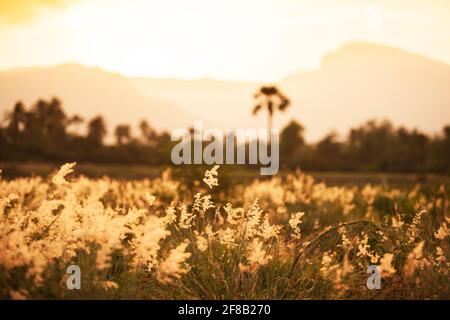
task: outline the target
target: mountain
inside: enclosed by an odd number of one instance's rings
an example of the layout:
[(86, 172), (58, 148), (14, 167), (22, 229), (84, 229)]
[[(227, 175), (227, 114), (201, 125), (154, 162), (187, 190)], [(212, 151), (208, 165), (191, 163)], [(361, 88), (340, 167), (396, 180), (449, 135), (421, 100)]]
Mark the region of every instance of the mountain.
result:
[(148, 119), (151, 125), (159, 129), (165, 129), (173, 127), (184, 127), (192, 124), (193, 119), (189, 113), (170, 102), (146, 96), (140, 93), (134, 86), (131, 79), (117, 74), (106, 72), (97, 68), (89, 68), (75, 64), (66, 64), (55, 67), (41, 68), (23, 68), (0, 72), (0, 111), (10, 110), (16, 101), (21, 100), (28, 106), (39, 98), (48, 99), (55, 95), (62, 100), (64, 109), (70, 115), (77, 113), (86, 119), (101, 113), (106, 119), (110, 129), (118, 123), (131, 123), (136, 125), (142, 119)]
[[(342, 132), (371, 118), (390, 119), (396, 124), (416, 127), (429, 133), (436, 132), (450, 122), (450, 65), (392, 47), (366, 43), (350, 43), (324, 56), (319, 69), (295, 74), (280, 80), (277, 84), (291, 99), (292, 105), (288, 112), (275, 115), (275, 125), (281, 127), (292, 118), (298, 119), (306, 128), (307, 139), (314, 142), (332, 129)], [(88, 117), (98, 113), (103, 114), (111, 125), (123, 122), (137, 123), (141, 118), (146, 118), (155, 127), (168, 129), (193, 125), (193, 120), (203, 120), (205, 127), (234, 128), (252, 127), (263, 128), (266, 123), (266, 114), (251, 117), (252, 97), (260, 84), (247, 82), (222, 81), (210, 79), (187, 80), (140, 78), (132, 78), (106, 72), (100, 69), (71, 64), (45, 68), (16, 69), (0, 72), (0, 111), (10, 109), (17, 100), (21, 99), (29, 103), (40, 97), (48, 98), (55, 95), (61, 98), (67, 111)]]
[(155, 97), (169, 101), (186, 109), (198, 120), (203, 122), (205, 126), (208, 125), (222, 129), (231, 128), (263, 127), (266, 123), (265, 119), (262, 123), (263, 116), (256, 120), (251, 114), (253, 103), (253, 94), (258, 90), (258, 84), (254, 83), (215, 80), (211, 79), (186, 80), (137, 78), (132, 81), (141, 93), (150, 97)]
[(441, 130), (442, 126), (450, 123), (450, 66), (444, 63), (431, 60), (425, 57), (389, 47), (364, 43), (351, 43), (323, 57), (320, 70), (296, 74), (282, 80), (280, 85), (292, 99), (294, 103), (292, 110), (298, 109), (298, 115), (315, 136), (320, 132), (334, 128), (342, 132), (351, 126), (365, 121), (370, 118), (389, 119), (396, 124), (416, 127), (429, 133)]

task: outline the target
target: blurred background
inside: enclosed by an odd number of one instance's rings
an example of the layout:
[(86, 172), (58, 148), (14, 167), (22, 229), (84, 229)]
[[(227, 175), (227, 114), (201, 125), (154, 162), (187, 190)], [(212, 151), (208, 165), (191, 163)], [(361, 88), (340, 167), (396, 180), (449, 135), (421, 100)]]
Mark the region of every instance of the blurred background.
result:
[[(414, 0), (273, 1), (265, 0), (227, 1), (183, 0), (124, 1), (102, 0), (0, 0), (0, 166), (4, 177), (34, 174), (46, 174), (62, 162), (75, 161), (81, 163), (80, 172), (93, 176), (144, 177), (156, 175), (170, 163), (171, 129), (192, 126), (195, 120), (202, 121), (205, 127), (224, 128), (266, 128), (268, 123), (281, 131), (280, 158), (283, 172), (300, 168), (331, 182), (388, 179), (392, 181), (420, 182), (446, 178), (450, 171), (450, 2), (443, 0), (424, 1)], [(257, 174), (257, 169), (240, 166), (235, 177), (240, 179)]]

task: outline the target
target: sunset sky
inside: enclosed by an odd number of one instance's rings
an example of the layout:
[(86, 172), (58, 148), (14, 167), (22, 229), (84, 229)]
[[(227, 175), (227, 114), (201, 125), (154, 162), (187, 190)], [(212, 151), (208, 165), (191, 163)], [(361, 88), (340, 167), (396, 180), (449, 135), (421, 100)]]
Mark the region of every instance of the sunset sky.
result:
[(125, 1), (103, 0), (76, 0), (72, 1), (56, 0), (0, 0), (0, 70), (24, 66), (44, 66), (72, 62), (98, 67), (131, 76), (170, 77), (187, 79), (202, 77), (239, 80), (272, 81), (301, 70), (317, 68), (324, 53), (332, 51), (349, 41), (365, 41), (390, 45), (450, 63), (450, 0), (422, 0), (342, 0), (338, 1), (314, 0), (221, 0), (133, 0)]

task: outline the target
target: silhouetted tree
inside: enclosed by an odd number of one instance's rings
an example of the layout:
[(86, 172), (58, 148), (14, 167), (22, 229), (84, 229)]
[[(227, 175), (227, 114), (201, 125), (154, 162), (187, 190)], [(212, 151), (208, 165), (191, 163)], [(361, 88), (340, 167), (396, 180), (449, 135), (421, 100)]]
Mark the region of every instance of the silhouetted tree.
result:
[(123, 124), (117, 126), (114, 133), (116, 138), (117, 145), (123, 145), (131, 140), (131, 130), (129, 125)]
[(47, 139), (47, 141), (50, 140), (59, 146), (63, 143), (66, 135), (66, 128), (68, 123), (68, 119), (62, 108), (62, 103), (58, 98), (54, 97), (47, 105), (47, 109), (45, 113), (42, 117), (44, 120), (44, 135)]
[(274, 86), (262, 86), (257, 93), (254, 94), (255, 104), (253, 111), (253, 115), (256, 115), (261, 109), (266, 109), (268, 114), (268, 128), (269, 132), (268, 136), (270, 141), (270, 135), (272, 127), (273, 115), (276, 110), (282, 111), (286, 110), (290, 103), (289, 99), (283, 94), (282, 94), (280, 90)]
[(96, 146), (101, 146), (105, 137), (107, 133), (106, 126), (105, 122), (102, 116), (97, 116), (88, 122), (88, 129), (87, 138), (91, 145)]
[(280, 149), (281, 161), (284, 163), (292, 163), (292, 157), (298, 148), (304, 144), (304, 136), (303, 138), (304, 127), (300, 124), (294, 120), (293, 120), (282, 130), (280, 138)]
[(334, 132), (332, 132), (327, 135), (318, 143), (316, 147), (315, 158), (316, 165), (318, 170), (329, 170), (338, 166), (339, 161), (340, 157), (341, 145), (337, 140), (337, 134)]
[[(65, 114), (60, 99), (54, 98), (50, 100), (39, 100), (28, 109), (20, 102), (16, 103), (10, 112), (7, 112), (0, 123), (0, 160), (13, 161), (89, 161), (101, 163), (141, 163), (155, 165), (170, 164), (170, 152), (176, 143), (171, 141), (170, 136), (167, 132), (156, 133), (145, 120), (140, 123), (141, 136), (139, 140), (132, 138), (130, 125), (124, 124), (117, 127), (115, 131), (117, 146), (103, 145), (103, 141), (107, 134), (105, 122), (101, 116), (89, 120), (86, 137), (75, 131), (68, 133), (68, 128), (78, 125), (83, 121), (79, 115), (69, 117)], [(281, 165), (293, 168), (297, 166), (307, 170), (406, 172), (429, 172), (450, 174), (450, 126), (446, 126), (437, 136), (429, 136), (416, 129), (411, 130), (404, 127), (395, 128), (389, 121), (370, 121), (351, 130), (345, 140), (339, 141), (335, 133), (329, 134), (316, 144), (305, 144), (303, 137), (303, 126), (292, 120), (282, 131), (280, 145)], [(275, 103), (265, 103), (264, 106), (273, 112)], [(193, 134), (193, 128), (189, 131)]]
[(15, 104), (12, 112), (8, 113), (6, 117), (8, 125), (7, 124), (6, 133), (12, 141), (17, 141), (20, 137), (20, 133), (24, 131), (25, 127), (25, 122), (26, 112), (23, 103), (20, 101)]
[(152, 128), (151, 127), (146, 120), (141, 120), (140, 124), (139, 125), (141, 132), (142, 143), (149, 145), (153, 145), (155, 144), (155, 140), (157, 136), (157, 135), (156, 131)]
[(381, 123), (372, 120), (357, 128), (351, 130), (348, 138), (349, 144), (349, 149), (350, 161), (365, 165), (367, 170), (373, 170), (380, 167), (385, 168), (382, 170), (386, 170), (388, 166), (388, 159), (389, 147), (395, 143), (395, 136), (392, 124), (386, 120)]

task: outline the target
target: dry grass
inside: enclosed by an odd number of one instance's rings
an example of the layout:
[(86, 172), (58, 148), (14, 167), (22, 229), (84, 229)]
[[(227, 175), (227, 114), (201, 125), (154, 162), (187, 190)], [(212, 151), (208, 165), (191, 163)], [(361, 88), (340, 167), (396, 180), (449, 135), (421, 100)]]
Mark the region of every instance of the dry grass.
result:
[[(435, 186), (433, 193), (418, 186), (411, 190), (369, 185), (361, 187), (330, 187), (302, 173), (290, 174), (285, 177), (239, 185), (220, 191), (220, 169), (214, 168), (207, 172), (203, 181), (193, 181), (189, 186), (172, 178), (170, 171), (165, 171), (160, 178), (122, 181), (107, 178), (97, 179), (79, 178), (68, 180), (66, 176), (74, 169), (75, 164), (67, 164), (49, 178), (21, 178), (9, 181), (0, 180), (0, 298), (24, 298), (177, 299), (338, 299), (385, 298), (402, 299), (449, 298), (449, 212), (449, 191), (442, 186)], [(72, 264), (80, 265), (82, 275), (81, 290), (68, 290), (66, 286), (66, 268)], [(381, 290), (366, 289), (368, 265), (377, 265), (382, 277)]]

